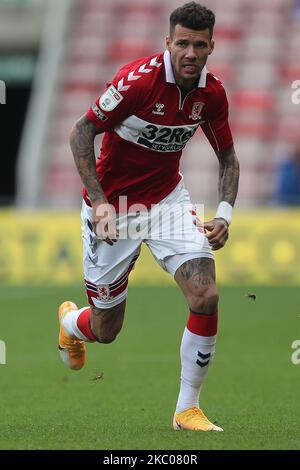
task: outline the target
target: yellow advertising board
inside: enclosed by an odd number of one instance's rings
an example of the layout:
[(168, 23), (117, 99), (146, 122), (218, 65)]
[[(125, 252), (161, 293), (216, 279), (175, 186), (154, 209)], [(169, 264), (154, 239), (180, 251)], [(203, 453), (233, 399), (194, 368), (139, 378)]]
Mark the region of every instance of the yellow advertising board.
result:
[[(82, 282), (81, 237), (79, 214), (20, 212), (5, 209), (0, 214), (0, 283), (21, 284), (53, 284)], [(235, 213), (233, 223), (230, 229), (230, 238), (225, 248), (216, 253), (216, 262), (218, 283), (225, 284), (300, 284), (300, 211), (261, 210), (254, 212)], [(156, 263), (145, 245), (131, 277), (132, 284), (167, 284), (173, 282), (170, 275), (166, 274)]]

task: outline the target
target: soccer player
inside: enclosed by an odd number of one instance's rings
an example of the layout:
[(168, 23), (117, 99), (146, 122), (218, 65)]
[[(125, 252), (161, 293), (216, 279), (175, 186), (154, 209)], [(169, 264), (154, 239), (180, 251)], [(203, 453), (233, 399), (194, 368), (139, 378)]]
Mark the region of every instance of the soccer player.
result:
[[(84, 273), (89, 307), (79, 308), (73, 302), (64, 302), (59, 309), (60, 330), (59, 347), (61, 358), (72, 369), (81, 369), (85, 361), (85, 342), (111, 343), (123, 327), (129, 273), (139, 255), (141, 243), (145, 242), (160, 265), (173, 276), (188, 302), (189, 314), (181, 345), (181, 383), (173, 424), (175, 430), (186, 429), (208, 431), (223, 431), (206, 417), (199, 404), (199, 394), (215, 350), (218, 310), (218, 292), (215, 281), (215, 268), (213, 250), (219, 250), (225, 245), (238, 188), (239, 167), (228, 122), (228, 104), (222, 83), (207, 70), (206, 63), (214, 48), (213, 33), (215, 17), (213, 12), (196, 2), (190, 2), (174, 10), (170, 17), (170, 29), (165, 52), (138, 59), (123, 66), (85, 115), (76, 122), (71, 132), (70, 142), (77, 169), (84, 185), (82, 212), (83, 258)], [(188, 193), (178, 169), (182, 150), (200, 125), (219, 160), (219, 204), (214, 219), (204, 223), (204, 229), (199, 228)], [(95, 135), (105, 132), (99, 157), (95, 163), (94, 143)], [(139, 236), (119, 236), (130, 224), (141, 231)], [(165, 226), (171, 207), (173, 232)], [(147, 217), (151, 217), (153, 231), (145, 230)], [(145, 208), (136, 212), (133, 205)], [(136, 215), (139, 223), (134, 225)], [(201, 166), (199, 154), (199, 172)]]

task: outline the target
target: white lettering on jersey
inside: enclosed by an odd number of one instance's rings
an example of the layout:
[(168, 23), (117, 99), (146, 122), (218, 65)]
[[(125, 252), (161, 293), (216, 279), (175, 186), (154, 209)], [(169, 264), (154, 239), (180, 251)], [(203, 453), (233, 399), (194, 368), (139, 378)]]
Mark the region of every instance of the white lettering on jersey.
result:
[(180, 126), (170, 126), (154, 124), (141, 119), (133, 115), (126, 119), (119, 125), (114, 128), (115, 132), (123, 139), (154, 151), (161, 152), (176, 152), (182, 150), (188, 141), (194, 134), (200, 124), (195, 124)]
[(99, 105), (102, 110), (109, 112), (113, 110), (124, 98), (123, 97), (116, 88), (112, 85), (104, 92), (104, 94), (100, 97), (99, 101)]

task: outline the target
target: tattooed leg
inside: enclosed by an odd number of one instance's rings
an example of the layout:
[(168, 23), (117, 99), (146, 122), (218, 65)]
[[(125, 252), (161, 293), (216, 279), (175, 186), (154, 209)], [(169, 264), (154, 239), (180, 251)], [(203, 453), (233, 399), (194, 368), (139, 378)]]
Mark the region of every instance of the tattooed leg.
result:
[(209, 258), (198, 258), (187, 261), (181, 265), (178, 269), (175, 275), (175, 279), (186, 298), (191, 311), (195, 313), (206, 314), (213, 314), (217, 311), (218, 299), (218, 293), (215, 282), (215, 269), (214, 260)]
[(218, 294), (215, 283), (215, 273), (214, 260), (209, 258), (199, 258), (187, 261), (179, 267), (175, 275), (175, 279), (182, 290), (186, 298), (190, 308), (186, 325), (183, 334), (180, 348), (181, 368), (181, 376), (179, 396), (178, 397), (175, 417), (178, 422), (190, 409), (201, 408), (201, 404), (199, 401), (200, 393), (215, 351), (218, 313), (217, 314)]

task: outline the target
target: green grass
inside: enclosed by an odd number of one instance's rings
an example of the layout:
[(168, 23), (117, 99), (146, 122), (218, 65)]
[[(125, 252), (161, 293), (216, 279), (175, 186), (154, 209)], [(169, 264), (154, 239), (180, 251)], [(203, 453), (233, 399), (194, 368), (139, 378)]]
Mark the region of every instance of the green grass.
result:
[[(300, 366), (291, 364), (292, 341), (300, 338), (300, 294), (298, 288), (252, 288), (257, 295), (256, 303), (245, 297), (250, 290), (243, 288), (221, 288), (219, 333), (215, 360), (209, 372), (201, 397), (201, 404), (207, 415), (224, 427), (225, 433), (173, 432), (171, 423), (178, 392), (180, 371), (179, 347), (187, 312), (184, 299), (175, 287), (151, 288), (130, 288), (125, 324), (117, 341), (111, 345), (89, 344), (87, 365), (80, 372), (70, 371), (60, 362), (57, 350), (58, 323), (56, 317), (56, 307), (62, 300), (71, 299), (82, 305), (86, 304), (82, 287), (64, 288), (1, 287), (0, 291), (1, 305), (1, 320), (0, 339), (7, 343), (7, 365), (0, 365), (1, 406), (0, 411), (0, 449), (132, 449), (299, 449), (300, 422)], [(101, 374), (104, 378), (94, 381), (94, 377)]]

